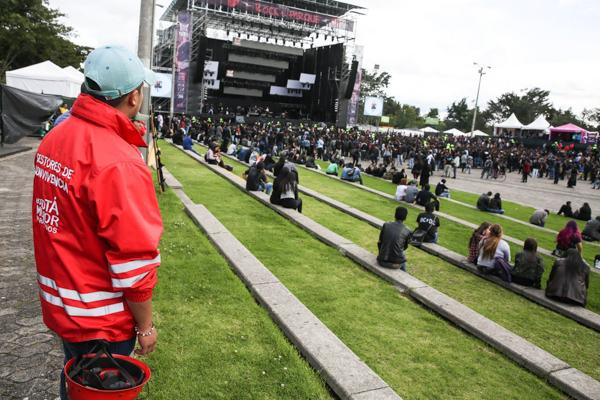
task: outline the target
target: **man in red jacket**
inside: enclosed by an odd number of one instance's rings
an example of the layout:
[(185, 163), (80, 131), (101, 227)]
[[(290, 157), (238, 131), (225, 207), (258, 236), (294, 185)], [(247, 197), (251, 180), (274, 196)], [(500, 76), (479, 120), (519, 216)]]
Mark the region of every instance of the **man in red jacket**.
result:
[[(63, 341), (66, 362), (72, 357), (89, 352), (100, 339), (110, 343), (109, 351), (128, 356), (133, 350), (137, 336), (140, 347), (137, 353), (143, 355), (154, 351), (158, 335), (152, 323), (152, 291), (157, 281), (156, 270), (160, 263), (158, 246), (163, 227), (151, 175), (137, 147), (145, 147), (142, 128), (132, 122), (140, 108), (143, 98), (141, 89), (144, 83), (151, 83), (152, 75), (135, 55), (123, 48), (106, 45), (91, 52), (84, 63), (85, 78), (81, 93), (71, 109), (71, 116), (47, 135), (40, 145), (34, 161), (35, 171), (32, 206), (34, 247), (43, 320)], [(64, 378), (61, 374), (61, 398), (66, 399)]]

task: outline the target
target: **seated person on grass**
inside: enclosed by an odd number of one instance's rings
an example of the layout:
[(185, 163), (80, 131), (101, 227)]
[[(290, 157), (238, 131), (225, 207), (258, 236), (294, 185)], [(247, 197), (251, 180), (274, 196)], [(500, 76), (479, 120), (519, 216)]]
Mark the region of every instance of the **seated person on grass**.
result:
[(273, 189), (270, 197), (270, 201), (272, 204), (279, 205), (285, 208), (298, 210), (299, 213), (302, 213), (302, 201), (298, 196), (298, 189), (297, 185), (296, 174), (287, 167), (285, 165), (279, 172), (273, 184)]
[(319, 170), (320, 168), (316, 163), (314, 157), (310, 156), (309, 155), (306, 159), (306, 161), (305, 166), (308, 168), (315, 169)]
[(193, 141), (191, 136), (187, 134), (186, 133), (183, 137), (182, 141), (183, 147), (184, 150), (188, 150), (198, 155), (200, 155), (193, 147)]
[(583, 249), (582, 240), (582, 236), (577, 224), (574, 220), (570, 220), (562, 230), (558, 234), (556, 240), (557, 244), (553, 254), (559, 257), (564, 257), (569, 249), (577, 249), (581, 253)]
[(415, 230), (415, 234), (418, 232), (425, 232), (423, 240), (424, 243), (437, 243), (438, 239), (438, 228), (440, 225), (440, 221), (438, 217), (434, 214), (434, 203), (430, 203), (425, 206), (425, 212), (418, 214), (416, 221), (418, 225), (417, 229)]
[(354, 166), (352, 163), (347, 163), (349, 164), (346, 164), (342, 171), (342, 174), (341, 179), (346, 181), (355, 182), (359, 182), (362, 186), (363, 184), (362, 178), (361, 176), (361, 172), (359, 168)]
[(546, 220), (550, 213), (549, 210), (545, 209), (537, 209), (532, 215), (529, 220), (530, 223), (537, 226), (544, 227), (545, 225)]
[(397, 187), (395, 195), (395, 200), (398, 201), (403, 201), (405, 198), (406, 190), (408, 189), (408, 185), (401, 183), (397, 186)]
[(418, 192), (416, 199), (416, 204), (424, 207), (425, 206), (431, 203), (433, 203), (436, 211), (439, 211), (440, 204), (438, 199), (434, 194), (430, 192), (430, 185), (426, 184), (421, 191)]
[(500, 195), (500, 193), (496, 193), (492, 199), (490, 200), (489, 207), (487, 210), (488, 212), (500, 214), (504, 214), (504, 211), (502, 207), (502, 201)]
[(446, 179), (442, 179), (436, 186), (435, 191), (435, 195), (439, 197), (441, 197), (450, 198), (450, 194), (449, 189), (446, 185)]
[(329, 164), (325, 171), (325, 173), (329, 175), (333, 175), (338, 176), (339, 172), (339, 167), (337, 162), (338, 161), (332, 160)]
[(380, 233), (378, 244), (378, 253), (377, 260), (379, 265), (386, 268), (400, 269), (406, 272), (406, 260), (404, 252), (407, 248), (410, 241), (411, 232), (404, 224), (409, 211), (404, 207), (400, 206), (395, 209), (395, 222), (386, 222), (383, 226)]
[(600, 216), (597, 216), (596, 218), (587, 222), (583, 230), (582, 235), (583, 239), (589, 241), (600, 241)]
[(563, 215), (566, 217), (571, 218), (573, 217), (573, 213), (571, 203), (571, 201), (567, 201), (566, 203), (562, 205), (557, 214), (558, 215)]
[(487, 236), (479, 243), (479, 253), (477, 261), (478, 270), (486, 274), (492, 274), (500, 276), (504, 280), (510, 281), (510, 248), (507, 242), (502, 239), (503, 231), (501, 226), (497, 224), (492, 224), (489, 229)]
[(417, 195), (419, 191), (416, 185), (416, 181), (412, 180), (409, 184), (405, 192), (404, 199), (404, 201), (411, 204), (415, 202)]
[(251, 191), (261, 191), (270, 194), (272, 189), (272, 184), (268, 182), (263, 162), (259, 162), (254, 165), (244, 172), (244, 177), (246, 180), (246, 190)]
[(224, 164), (221, 154), (219, 145), (211, 144), (204, 157), (207, 163), (213, 165), (217, 165), (232, 172), (233, 168), (230, 166)]
[(515, 259), (515, 264), (511, 274), (513, 282), (522, 285), (541, 289), (541, 278), (544, 272), (544, 262), (541, 256), (537, 252), (537, 242), (532, 238), (527, 238), (524, 243), (523, 251), (516, 254)]
[(484, 193), (478, 198), (477, 203), (477, 209), (481, 210), (482, 211), (487, 211), (489, 208), (490, 203), (492, 194), (491, 190), (490, 192)]
[(588, 203), (586, 202), (585, 202), (580, 209), (576, 210), (573, 214), (573, 217), (579, 220), (586, 221), (588, 221), (592, 219), (592, 211)]
[(566, 303), (579, 305), (585, 307), (587, 300), (587, 290), (589, 286), (589, 277), (590, 269), (576, 249), (570, 248), (566, 254), (566, 258), (557, 259), (554, 264), (547, 282), (545, 293), (547, 297)]
[(491, 225), (489, 222), (482, 222), (478, 228), (474, 230), (471, 237), (469, 241), (468, 256), (467, 260), (471, 263), (476, 264), (478, 256), (480, 242), (487, 236), (488, 230)]

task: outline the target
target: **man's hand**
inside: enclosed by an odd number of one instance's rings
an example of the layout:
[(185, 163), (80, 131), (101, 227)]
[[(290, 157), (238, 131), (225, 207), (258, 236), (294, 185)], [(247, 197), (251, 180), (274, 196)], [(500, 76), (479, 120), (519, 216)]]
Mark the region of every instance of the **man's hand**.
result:
[(151, 335), (145, 336), (138, 335), (138, 343), (140, 348), (135, 350), (135, 354), (143, 356), (149, 354), (155, 350), (156, 342), (157, 344), (158, 331), (154, 328)]

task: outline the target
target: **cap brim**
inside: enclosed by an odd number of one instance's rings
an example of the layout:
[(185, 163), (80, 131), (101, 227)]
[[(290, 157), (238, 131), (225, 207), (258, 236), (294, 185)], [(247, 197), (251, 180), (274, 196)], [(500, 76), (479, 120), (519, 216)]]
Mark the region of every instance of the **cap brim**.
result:
[(156, 78), (154, 72), (147, 68), (144, 68), (144, 74), (145, 72), (144, 78), (144, 82), (151, 86), (156, 82)]

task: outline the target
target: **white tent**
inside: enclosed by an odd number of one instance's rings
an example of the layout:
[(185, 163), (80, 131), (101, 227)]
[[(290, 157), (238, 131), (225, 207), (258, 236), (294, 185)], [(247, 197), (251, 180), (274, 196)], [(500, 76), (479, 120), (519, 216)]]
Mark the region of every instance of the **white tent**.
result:
[(83, 81), (83, 75), (73, 67), (62, 68), (49, 61), (46, 61), (30, 66), (6, 72), (6, 85), (34, 93), (38, 93), (59, 95), (67, 97), (76, 97), (80, 92), (80, 88)]
[(513, 113), (508, 119), (500, 123), (494, 125), (494, 128), (509, 129), (521, 129), (523, 128), (523, 124), (519, 121), (515, 114)]
[(527, 125), (523, 126), (522, 130), (531, 130), (548, 132), (551, 126), (550, 124), (543, 115), (539, 115), (533, 122)]
[(455, 136), (464, 136), (467, 134), (455, 128), (452, 128), (452, 129), (444, 131), (445, 134), (449, 134)]
[(428, 127), (422, 128), (420, 130), (421, 132), (426, 133), (439, 133), (439, 131), (431, 127), (427, 126)]
[(480, 130), (476, 130), (474, 131), (469, 133), (469, 136), (472, 137), (479, 137), (477, 136), (485, 137), (490, 136), (484, 132), (483, 132)]

